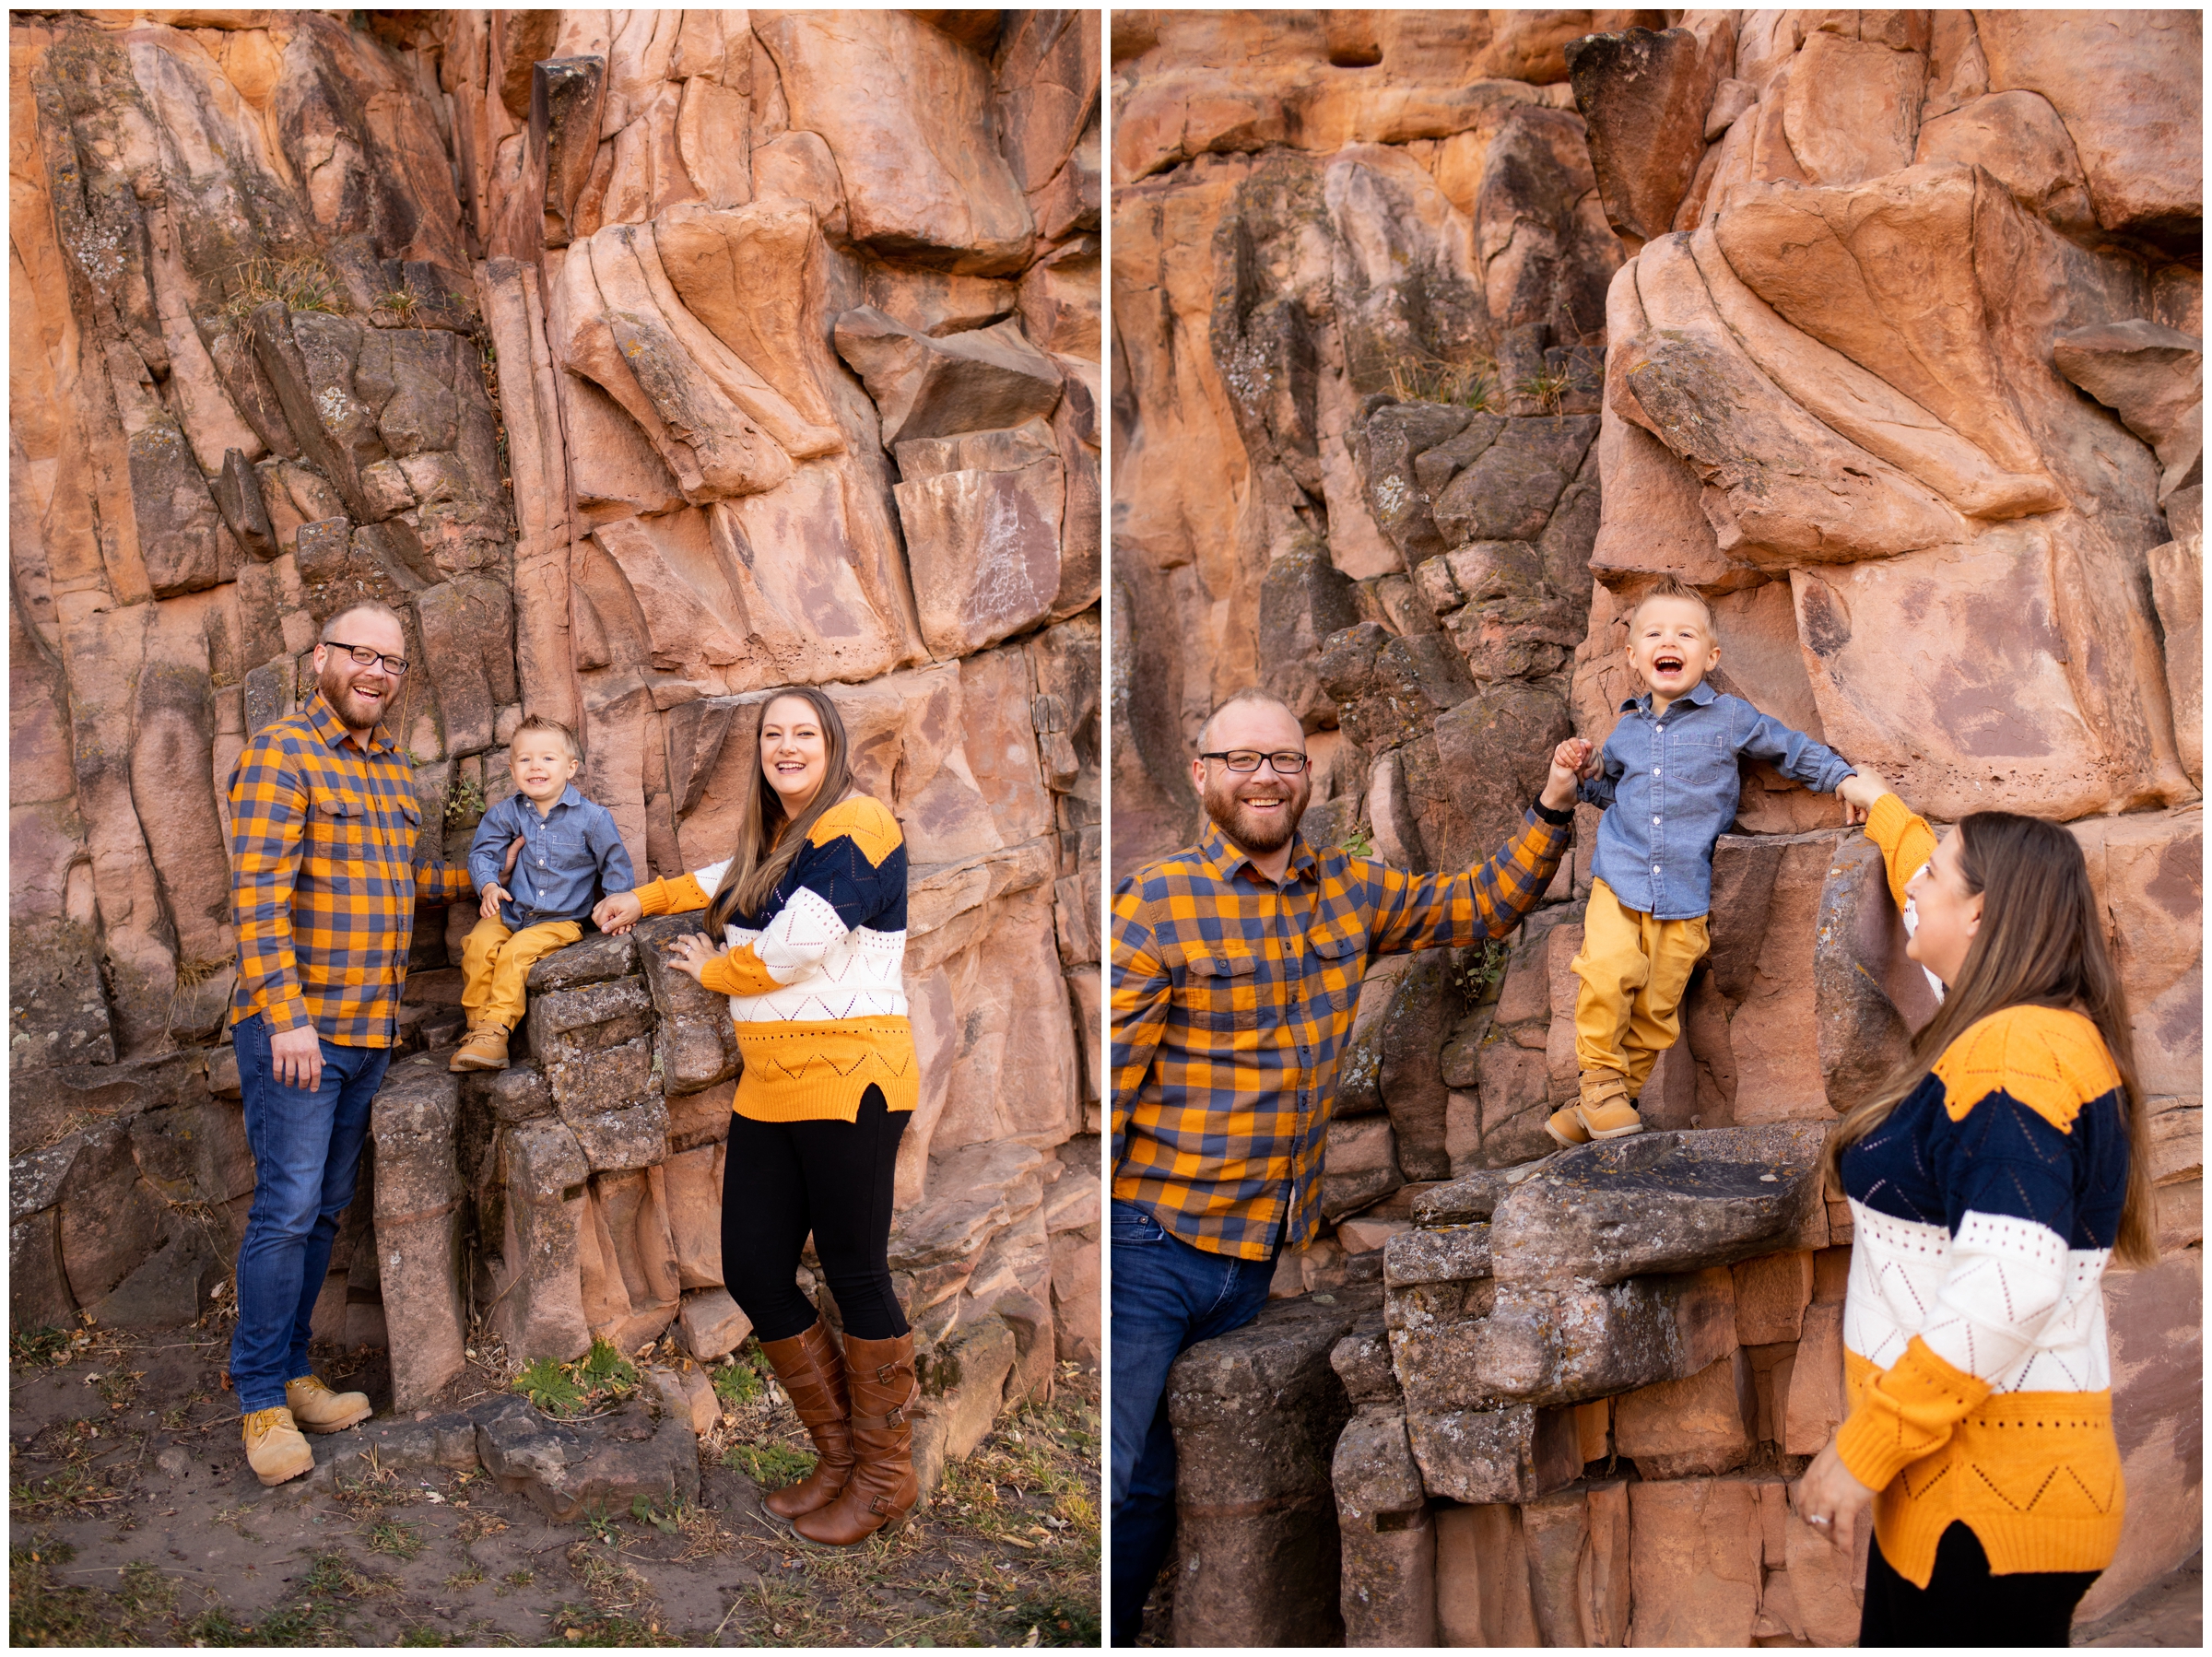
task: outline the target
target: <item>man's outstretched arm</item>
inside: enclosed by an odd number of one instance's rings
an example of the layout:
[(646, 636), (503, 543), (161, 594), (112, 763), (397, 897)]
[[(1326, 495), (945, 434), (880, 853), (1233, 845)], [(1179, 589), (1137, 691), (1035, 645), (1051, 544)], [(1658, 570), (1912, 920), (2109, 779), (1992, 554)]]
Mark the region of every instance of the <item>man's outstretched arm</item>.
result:
[(1541, 899), (1571, 840), (1571, 814), (1581, 770), (1589, 759), (1590, 743), (1572, 737), (1555, 747), (1544, 789), (1513, 838), (1478, 866), (1457, 875), (1418, 875), (1380, 865), (1380, 896), (1370, 917), (1371, 954), (1472, 944), (1478, 936), (1505, 937)]

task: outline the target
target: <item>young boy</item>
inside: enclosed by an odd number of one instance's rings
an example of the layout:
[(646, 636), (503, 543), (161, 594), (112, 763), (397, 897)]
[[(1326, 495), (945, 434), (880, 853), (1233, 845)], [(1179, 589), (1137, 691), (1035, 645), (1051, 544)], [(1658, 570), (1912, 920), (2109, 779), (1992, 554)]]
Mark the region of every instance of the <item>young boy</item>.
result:
[[(571, 785), (582, 759), (575, 738), (564, 724), (533, 714), (524, 718), (510, 741), (511, 769), (518, 793), (488, 810), (476, 830), (468, 858), (471, 876), (482, 898), (479, 921), (465, 942), (463, 1004), (469, 1019), (468, 1034), (448, 1066), (453, 1072), (502, 1069), (508, 1064), (508, 1033), (524, 1012), (526, 977), (536, 959), (582, 936), (582, 925), (600, 894), (628, 891), (635, 886), (632, 865), (610, 814)], [(513, 867), (512, 891), (500, 883), (503, 857), (517, 835), (524, 842)]]
[(1562, 1146), (1635, 1134), (1642, 1127), (1636, 1102), (1658, 1058), (1678, 1038), (1678, 1008), (1693, 969), (1706, 952), (1714, 842), (1735, 817), (1739, 795), (1738, 756), (1765, 760), (1818, 792), (1832, 792), (1854, 769), (1831, 750), (1703, 682), (1721, 659), (1709, 606), (1698, 593), (1667, 576), (1640, 597), (1629, 618), (1628, 660), (1648, 693), (1621, 703), (1621, 718), (1595, 762), (1584, 761), (1581, 798), (1602, 807), (1583, 945), (1571, 968), (1582, 980), (1575, 1010), (1580, 1101), (1551, 1115), (1546, 1128)]

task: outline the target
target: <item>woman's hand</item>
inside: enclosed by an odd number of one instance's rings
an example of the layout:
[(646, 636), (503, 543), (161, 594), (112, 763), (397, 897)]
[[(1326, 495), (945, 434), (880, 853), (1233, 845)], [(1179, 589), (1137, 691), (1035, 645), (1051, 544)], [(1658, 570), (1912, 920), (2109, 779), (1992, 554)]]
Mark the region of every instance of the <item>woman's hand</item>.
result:
[(1862, 766), (1854, 773), (1839, 783), (1835, 792), (1845, 806), (1846, 825), (1862, 824), (1867, 820), (1872, 807), (1884, 794), (1893, 792), (1884, 779)]
[(1866, 1522), (1875, 1493), (1853, 1476), (1841, 1461), (1832, 1440), (1815, 1458), (1793, 1490), (1794, 1504), (1800, 1518), (1847, 1557), (1853, 1556), (1860, 1526)]
[(666, 960), (670, 967), (700, 981), (706, 966), (724, 953), (714, 950), (710, 942), (702, 934), (683, 934), (665, 944)]
[(620, 892), (605, 896), (592, 911), (592, 921), (604, 933), (618, 935), (630, 930), (642, 916), (641, 902), (634, 892)]

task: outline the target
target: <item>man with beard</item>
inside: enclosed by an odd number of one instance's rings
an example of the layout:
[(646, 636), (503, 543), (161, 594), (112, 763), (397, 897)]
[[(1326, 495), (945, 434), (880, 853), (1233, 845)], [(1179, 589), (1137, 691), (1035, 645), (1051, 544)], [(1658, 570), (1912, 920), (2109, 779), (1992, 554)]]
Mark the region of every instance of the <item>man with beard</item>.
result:
[(1119, 884), (1113, 903), (1111, 1002), (1113, 1169), (1111, 1208), (1112, 1644), (1135, 1644), (1143, 1605), (1173, 1537), (1175, 1463), (1164, 1395), (1169, 1369), (1185, 1348), (1249, 1323), (1264, 1305), (1278, 1251), (1310, 1242), (1320, 1228), (1319, 1188), (1335, 1075), (1369, 961), (1375, 956), (1506, 936), (1543, 894), (1568, 844), (1585, 741), (1559, 744), (1541, 796), (1512, 840), (1482, 865), (1457, 875), (1416, 876), (1335, 848), (1312, 849), (1297, 832), (1312, 786), (1300, 723), (1277, 697), (1248, 689), (1224, 702), (1204, 726), (1192, 774), (1210, 822), (1196, 846), (1140, 869)]
[(314, 1460), (300, 1432), (335, 1432), (371, 1415), (364, 1393), (335, 1393), (309, 1370), (310, 1316), (324, 1284), (339, 1216), (351, 1200), (372, 1101), (391, 1058), (417, 901), (448, 900), (470, 889), (465, 868), (412, 866), (420, 819), (409, 763), (382, 723), (411, 665), (400, 617), (382, 604), (363, 603), (328, 619), (313, 654), (318, 691), (306, 707), (269, 723), (250, 739), (229, 779), (234, 911), (241, 958), (231, 1022), (256, 1188), (235, 1275), (238, 1322), (230, 1350), (230, 1378), (241, 1405), (246, 1458), (264, 1486), (311, 1472)]

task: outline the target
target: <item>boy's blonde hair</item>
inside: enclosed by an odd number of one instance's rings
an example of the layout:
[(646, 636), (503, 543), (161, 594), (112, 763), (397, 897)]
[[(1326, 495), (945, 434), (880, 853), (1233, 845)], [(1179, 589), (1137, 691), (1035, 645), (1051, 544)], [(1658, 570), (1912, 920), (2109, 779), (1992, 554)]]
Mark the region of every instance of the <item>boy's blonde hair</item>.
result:
[(1625, 624), (1632, 629), (1642, 608), (1651, 602), (1661, 599), (1677, 599), (1696, 605), (1705, 616), (1705, 630), (1710, 638), (1717, 635), (1711, 604), (1703, 595), (1671, 574), (1664, 574), (1636, 596), (1625, 618)]
[(527, 732), (543, 732), (558, 734), (562, 739), (571, 758), (581, 761), (582, 756), (580, 745), (574, 733), (565, 724), (542, 715), (528, 714), (522, 720), (510, 738), (508, 746), (512, 755), (514, 744)]

